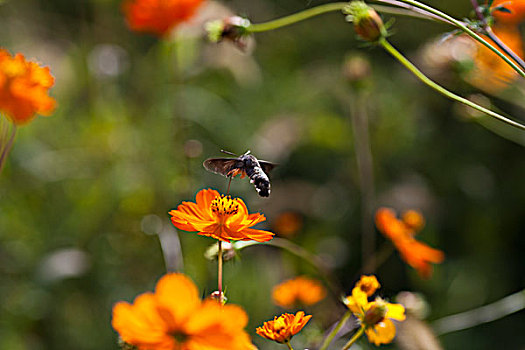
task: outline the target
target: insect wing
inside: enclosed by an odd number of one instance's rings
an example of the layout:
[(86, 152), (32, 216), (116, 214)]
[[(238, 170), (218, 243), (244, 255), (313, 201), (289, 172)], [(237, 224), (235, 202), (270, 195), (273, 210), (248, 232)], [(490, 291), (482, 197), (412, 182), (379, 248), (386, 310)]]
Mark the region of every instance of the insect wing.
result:
[(277, 166), (277, 164), (261, 160), (258, 160), (259, 163), (263, 171), (267, 174)]
[(211, 158), (204, 161), (203, 165), (205, 169), (211, 172), (225, 176), (229, 176), (231, 171), (235, 169), (243, 168), (243, 163), (237, 159), (233, 158)]

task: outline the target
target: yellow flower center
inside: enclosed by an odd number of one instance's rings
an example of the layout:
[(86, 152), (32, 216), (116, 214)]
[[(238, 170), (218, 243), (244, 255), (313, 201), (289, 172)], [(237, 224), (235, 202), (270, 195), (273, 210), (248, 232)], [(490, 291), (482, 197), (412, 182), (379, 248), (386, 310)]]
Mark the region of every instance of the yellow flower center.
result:
[(211, 210), (216, 214), (220, 216), (227, 215), (232, 215), (237, 214), (239, 206), (238, 203), (229, 196), (220, 195), (220, 197), (216, 197), (211, 203)]

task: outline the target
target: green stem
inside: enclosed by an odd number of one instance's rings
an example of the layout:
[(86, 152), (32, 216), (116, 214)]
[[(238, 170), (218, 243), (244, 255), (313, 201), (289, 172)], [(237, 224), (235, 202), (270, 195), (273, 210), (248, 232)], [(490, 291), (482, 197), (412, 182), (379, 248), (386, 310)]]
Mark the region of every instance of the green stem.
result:
[(525, 77), (525, 72), (514, 62), (502, 53), (496, 48), (472, 30), (464, 23), (434, 8), (414, 0), (398, 0), (400, 1), (412, 5), (436, 15), (448, 21), (453, 25), (458, 28), (459, 28), (474, 39), (481, 43), (487, 47), (496, 54), (508, 64), (517, 72), (523, 77)]
[(425, 75), (407, 59), (384, 38), (380, 38), (379, 43), (380, 45), (419, 79), (428, 86), (445, 96), (451, 99), (466, 105), (472, 108), (482, 112), (501, 121), (520, 129), (525, 130), (525, 126), (517, 122), (507, 118), (499, 114), (481, 106), (467, 99), (457, 95), (449, 91), (430, 79)]
[(342, 349), (343, 350), (348, 350), (359, 338), (363, 333), (365, 329), (365, 327), (361, 326), (361, 327), (354, 335), (345, 345)]
[(289, 349), (290, 350), (294, 350), (291, 345), (289, 341), (285, 341), (285, 343)]
[(352, 314), (350, 310), (348, 310), (339, 321), (337, 324), (324, 340), (319, 350), (325, 350), (330, 344), (336, 335), (342, 327), (345, 324)]
[(274, 20), (258, 24), (251, 24), (246, 30), (251, 33), (259, 32), (263, 32), (276, 29), (293, 24), (318, 15), (334, 11), (340, 11), (349, 3), (345, 2), (337, 2), (333, 3), (330, 3), (314, 7)]
[(285, 250), (294, 255), (302, 259), (310, 264), (319, 271), (319, 275), (323, 278), (327, 285), (334, 295), (339, 296), (344, 294), (342, 288), (339, 284), (332, 271), (328, 268), (323, 260), (318, 256), (310, 252), (298, 245), (284, 238), (274, 238), (270, 241), (265, 242), (247, 241), (239, 241), (234, 243), (235, 249), (239, 250), (239, 251), (247, 247), (264, 245), (273, 246)]

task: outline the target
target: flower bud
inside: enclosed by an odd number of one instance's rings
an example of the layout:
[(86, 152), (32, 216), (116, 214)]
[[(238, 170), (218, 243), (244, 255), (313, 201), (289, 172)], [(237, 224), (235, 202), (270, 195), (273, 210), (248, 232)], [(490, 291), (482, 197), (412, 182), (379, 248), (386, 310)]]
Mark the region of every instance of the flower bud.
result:
[(209, 295), (209, 298), (218, 302), (222, 305), (226, 304), (227, 300), (226, 296), (225, 296), (224, 292), (215, 291)]
[(372, 301), (370, 308), (367, 310), (363, 319), (363, 323), (367, 326), (372, 326), (377, 324), (381, 322), (385, 318), (387, 311), (388, 304), (382, 299), (378, 297), (373, 303)]
[(237, 16), (233, 16), (224, 19), (211, 21), (205, 24), (205, 28), (208, 35), (208, 39), (213, 43), (217, 43), (223, 40), (228, 40), (234, 43), (239, 48), (242, 50), (246, 49), (247, 44), (246, 37), (248, 34), (248, 28), (251, 24), (248, 19)]
[(424, 226), (425, 224), (425, 220), (422, 214), (419, 212), (415, 210), (409, 210), (405, 212), (404, 212), (402, 216), (402, 219), (405, 224), (411, 228), (416, 231), (420, 231)]
[(359, 37), (366, 41), (374, 42), (386, 36), (386, 30), (382, 20), (375, 10), (362, 1), (353, 1), (343, 9), (343, 13), (347, 14), (346, 20), (354, 23), (354, 28)]

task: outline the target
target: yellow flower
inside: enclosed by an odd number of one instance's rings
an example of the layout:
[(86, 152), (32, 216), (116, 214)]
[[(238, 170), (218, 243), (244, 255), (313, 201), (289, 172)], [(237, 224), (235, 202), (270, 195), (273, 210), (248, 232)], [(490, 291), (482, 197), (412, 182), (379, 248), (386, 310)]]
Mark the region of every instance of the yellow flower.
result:
[(321, 300), (326, 296), (326, 291), (322, 284), (318, 281), (301, 276), (285, 281), (273, 288), (272, 293), (272, 298), (275, 303), (276, 304), (284, 308), (292, 308), (294, 305), (301, 304), (306, 306), (315, 304)]
[(395, 326), (392, 320), (403, 321), (405, 318), (404, 307), (400, 304), (389, 303), (378, 297), (374, 301), (369, 302), (368, 297), (374, 293), (368, 295), (362, 288), (364, 280), (373, 286), (380, 286), (374, 276), (362, 276), (361, 279), (352, 290), (352, 295), (345, 298), (345, 303), (360, 323), (370, 341), (376, 345), (389, 343), (394, 339), (396, 331)]
[(295, 315), (286, 313), (274, 318), (274, 320), (264, 322), (263, 326), (257, 328), (256, 333), (264, 338), (275, 341), (279, 343), (286, 343), (305, 326), (312, 316), (311, 315), (305, 316), (305, 312), (299, 311)]
[(248, 320), (246, 313), (239, 307), (235, 305), (222, 305), (211, 299), (201, 301), (196, 287), (192, 281), (184, 275), (172, 273), (164, 276), (157, 283), (155, 293), (145, 293), (138, 296), (132, 305), (126, 302), (118, 302), (113, 309), (112, 326), (119, 334), (123, 341), (136, 347), (140, 350), (250, 350), (254, 348), (247, 333), (244, 329)]
[(380, 285), (377, 279), (374, 275), (368, 276), (363, 275), (359, 281), (356, 284), (354, 288), (357, 288), (366, 293), (367, 297), (373, 295), (376, 291), (376, 290), (380, 288)]
[(271, 240), (274, 234), (268, 231), (253, 229), (251, 227), (261, 222), (266, 220), (265, 216), (259, 213), (253, 214), (249, 214), (246, 206), (242, 199), (221, 195), (217, 191), (210, 189), (203, 189), (196, 195), (196, 203), (188, 202), (184, 202), (178, 206), (178, 208), (169, 212), (172, 222), (177, 228), (187, 231), (197, 231), (199, 235), (209, 236), (222, 241), (228, 242), (231, 240), (254, 240), (260, 242)]

